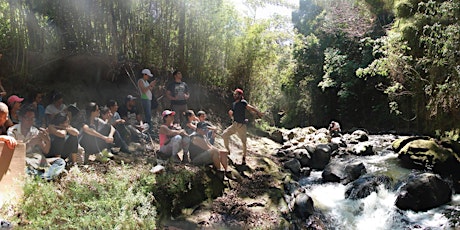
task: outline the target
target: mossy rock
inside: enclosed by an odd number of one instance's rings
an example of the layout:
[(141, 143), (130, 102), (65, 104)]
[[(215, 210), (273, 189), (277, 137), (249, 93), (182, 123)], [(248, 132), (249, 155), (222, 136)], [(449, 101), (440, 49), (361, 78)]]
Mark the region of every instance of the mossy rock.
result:
[(398, 152), (399, 156), (397, 157), (409, 163), (413, 163), (421, 166), (430, 168), (438, 163), (443, 163), (452, 158), (453, 152), (449, 149), (444, 148), (437, 144), (435, 140), (430, 140), (418, 139), (409, 142), (402, 147)]

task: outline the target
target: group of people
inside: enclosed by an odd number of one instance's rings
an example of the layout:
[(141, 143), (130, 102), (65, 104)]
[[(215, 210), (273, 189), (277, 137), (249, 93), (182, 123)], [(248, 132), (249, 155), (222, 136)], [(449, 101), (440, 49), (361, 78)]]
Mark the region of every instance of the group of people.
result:
[[(231, 135), (236, 134), (241, 139), (243, 149), (242, 164), (245, 164), (247, 152), (247, 126), (246, 109), (260, 117), (264, 115), (258, 109), (248, 103), (244, 98), (244, 93), (242, 89), (236, 89), (233, 93), (234, 101), (231, 108), (228, 112), (228, 114), (232, 120), (232, 124), (224, 130), (221, 135), (224, 141), (225, 150), (219, 149), (213, 145), (217, 129), (206, 120), (207, 116), (204, 111), (198, 111), (196, 116), (193, 110), (187, 110), (183, 113), (185, 117), (181, 127), (173, 121), (181, 119), (177, 119), (178, 112), (172, 110), (166, 110), (162, 112), (163, 124), (159, 127), (160, 148), (159, 155), (163, 158), (169, 158), (175, 162), (190, 162), (197, 165), (213, 165), (217, 170), (228, 172), (228, 156), (230, 152), (229, 141)], [(179, 155), (180, 151), (182, 151), (182, 160)]]
[[(26, 143), (26, 157), (28, 172), (50, 180), (63, 171), (68, 163), (76, 163), (82, 160), (86, 160), (85, 156), (115, 149), (125, 153), (131, 153), (129, 143), (134, 142), (145, 143), (152, 140), (150, 134), (155, 132), (152, 122), (152, 106), (155, 99), (152, 92), (157, 82), (148, 68), (141, 71), (142, 76), (137, 82), (143, 113), (137, 110), (138, 98), (132, 95), (127, 95), (123, 104), (119, 107), (116, 100), (108, 100), (105, 106), (100, 106), (95, 102), (88, 102), (83, 112), (75, 105), (65, 105), (63, 95), (59, 93), (52, 93), (50, 103), (45, 107), (42, 103), (44, 94), (40, 92), (33, 93), (29, 101), (17, 95), (10, 95), (5, 103), (0, 101), (0, 141), (4, 141), (8, 148), (14, 148), (18, 141)], [(217, 129), (206, 120), (208, 115), (203, 111), (199, 111), (196, 116), (193, 110), (188, 110), (187, 101), (191, 96), (187, 84), (182, 81), (182, 75), (178, 70), (173, 73), (174, 80), (166, 86), (166, 96), (171, 102), (170, 110), (164, 110), (161, 115), (163, 121), (158, 130), (158, 134), (160, 147), (158, 156), (164, 159), (169, 159), (175, 162), (184, 162), (200, 165), (213, 165), (217, 170), (228, 171), (229, 137), (236, 133), (243, 143), (243, 155), (242, 162), (244, 164), (247, 152), (246, 141), (246, 109), (262, 117), (262, 113), (252, 106), (244, 98), (242, 89), (236, 89), (233, 93), (234, 101), (228, 113), (233, 120), (232, 125), (225, 129), (221, 135), (226, 149), (218, 149), (214, 144)], [(7, 92), (2, 92), (1, 96), (5, 97)], [(178, 154), (182, 151), (181, 158)]]

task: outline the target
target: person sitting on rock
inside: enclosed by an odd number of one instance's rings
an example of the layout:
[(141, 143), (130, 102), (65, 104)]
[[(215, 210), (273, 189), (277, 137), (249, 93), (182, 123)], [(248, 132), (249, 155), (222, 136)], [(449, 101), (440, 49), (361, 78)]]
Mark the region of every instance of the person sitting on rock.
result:
[(209, 121), (207, 121), (207, 116), (206, 112), (202, 111), (198, 111), (197, 114), (198, 120), (201, 121), (205, 121), (208, 123), (209, 127), (208, 126), (208, 131), (207, 135), (206, 135), (209, 141), (213, 146), (215, 142), (216, 130), (217, 132), (217, 127), (214, 126), (209, 123)]
[(51, 148), (48, 154), (45, 155), (48, 157), (54, 157), (59, 156), (65, 159), (69, 159), (72, 163), (76, 163), (81, 161), (78, 160), (79, 155), (78, 154), (78, 141), (79, 131), (75, 128), (70, 125), (70, 119), (67, 113), (62, 112), (55, 115), (48, 126), (48, 131), (50, 135), (51, 143)]
[(142, 116), (139, 112), (136, 106), (136, 100), (137, 98), (131, 95), (127, 95), (125, 100), (125, 104), (119, 107), (118, 112), (121, 117), (125, 122), (124, 124), (129, 131), (130, 136), (132, 141), (137, 142), (141, 142), (149, 139), (145, 133), (148, 129), (147, 124), (143, 123)]
[(333, 137), (340, 137), (341, 135), (341, 130), (340, 125), (339, 123), (335, 121), (331, 121), (331, 122), (328, 128), (329, 132), (332, 138)]
[[(131, 151), (129, 149), (127, 144), (120, 134), (116, 128), (115, 129), (114, 138), (114, 142), (116, 147), (120, 147), (120, 151), (124, 152), (125, 153), (131, 153)], [(106, 125), (111, 126), (111, 128), (115, 128), (110, 124), (110, 121), (112, 117), (113, 116), (111, 111), (107, 106), (103, 106), (100, 110), (100, 113), (102, 120), (103, 120), (108, 124)]]
[(81, 136), (80, 141), (80, 145), (84, 148), (86, 157), (93, 154), (101, 153), (105, 149), (109, 150), (114, 141), (115, 128), (113, 126), (109, 125), (99, 117), (100, 115), (100, 110), (98, 105), (94, 102), (89, 102), (86, 107), (86, 120), (82, 128)]
[(166, 110), (162, 112), (163, 122), (159, 129), (159, 139), (160, 149), (159, 156), (164, 159), (171, 158), (175, 162), (180, 162), (180, 157), (179, 159), (178, 153), (183, 149), (183, 162), (188, 162), (188, 152), (189, 144), (190, 140), (188, 135), (185, 130), (178, 128), (173, 125), (175, 113), (174, 111)]
[(185, 113), (186, 123), (182, 125), (182, 127), (189, 135), (195, 132), (196, 128), (196, 124), (198, 123), (198, 119), (195, 114), (193, 110), (187, 110)]
[[(209, 130), (207, 129), (211, 126), (206, 122), (199, 122), (197, 125), (196, 132), (190, 136), (190, 142), (189, 151), (190, 155), (191, 163), (197, 165), (214, 165), (215, 169), (219, 171), (228, 171), (228, 151), (224, 150), (220, 150), (215, 147), (208, 142), (206, 136)], [(223, 170), (220, 168), (223, 167)]]
[(51, 95), (51, 104), (47, 105), (45, 109), (46, 121), (47, 123), (51, 121), (55, 115), (66, 110), (67, 106), (64, 104), (64, 100), (63, 95), (59, 92), (53, 92)]
[(0, 141), (1, 141), (5, 142), (6, 146), (10, 149), (14, 149), (17, 144), (17, 140), (14, 137), (10, 136), (7, 135), (7, 130), (9, 127), (5, 124), (8, 120), (8, 116), (9, 112), (8, 107), (5, 103), (1, 102), (0, 103)]
[(26, 145), (26, 156), (27, 172), (32, 175), (37, 175), (47, 180), (51, 180), (64, 171), (66, 163), (62, 158), (58, 157), (50, 158), (46, 158), (45, 155), (48, 154), (51, 147), (51, 141), (47, 129), (34, 127), (35, 109), (32, 105), (22, 107), (18, 113), (19, 119), (19, 123), (13, 126), (8, 129), (8, 135), (15, 138), (17, 140), (23, 141)]

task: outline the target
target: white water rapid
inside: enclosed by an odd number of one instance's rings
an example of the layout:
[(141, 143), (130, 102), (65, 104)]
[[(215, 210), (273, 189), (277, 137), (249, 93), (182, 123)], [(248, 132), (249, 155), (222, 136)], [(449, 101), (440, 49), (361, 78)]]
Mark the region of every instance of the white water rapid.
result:
[[(299, 181), (302, 186), (306, 188), (307, 194), (313, 199), (315, 208), (321, 211), (328, 221), (327, 225), (328, 229), (353, 230), (383, 230), (416, 229), (428, 229), (432, 230), (443, 229), (460, 229), (459, 220), (454, 220), (447, 215), (450, 213), (460, 213), (460, 195), (453, 195), (452, 200), (449, 204), (424, 212), (403, 211), (398, 209), (395, 205), (397, 193), (393, 188), (388, 191), (382, 184), (377, 192), (374, 192), (365, 198), (356, 200), (346, 199), (345, 196), (346, 186), (339, 183), (321, 183), (321, 175), (322, 171), (313, 171), (310, 176)], [(397, 154), (391, 153), (385, 154), (366, 157), (360, 157), (356, 160), (364, 163), (368, 173), (382, 173), (397, 178), (402, 178), (412, 171), (398, 166)]]

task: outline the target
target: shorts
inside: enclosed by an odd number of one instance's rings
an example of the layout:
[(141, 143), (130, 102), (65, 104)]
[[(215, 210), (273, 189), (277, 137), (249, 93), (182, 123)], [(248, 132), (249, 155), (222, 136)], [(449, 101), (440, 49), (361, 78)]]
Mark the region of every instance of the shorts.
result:
[[(193, 158), (191, 161), (192, 164), (197, 165), (208, 165), (213, 164), (212, 156), (210, 150), (208, 150), (203, 152), (202, 152), (193, 157)], [(192, 157), (192, 154), (191, 155)]]

